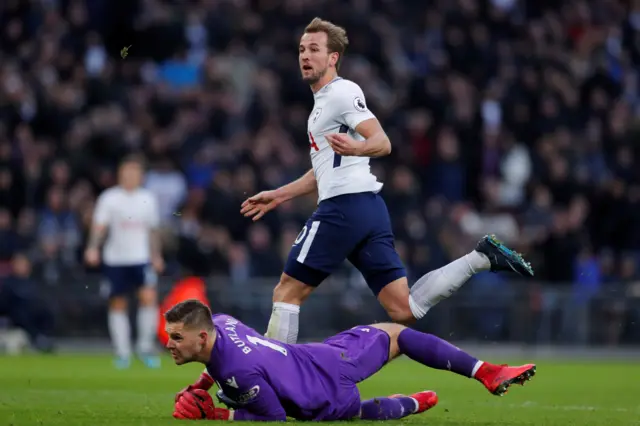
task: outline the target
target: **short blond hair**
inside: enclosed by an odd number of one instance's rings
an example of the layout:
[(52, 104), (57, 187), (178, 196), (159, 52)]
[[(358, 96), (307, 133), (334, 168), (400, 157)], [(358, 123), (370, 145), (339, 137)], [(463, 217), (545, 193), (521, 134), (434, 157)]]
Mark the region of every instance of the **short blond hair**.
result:
[(315, 33), (324, 32), (327, 36), (327, 48), (330, 53), (339, 53), (339, 58), (336, 64), (336, 69), (338, 69), (341, 63), (345, 51), (348, 46), (349, 42), (346, 32), (344, 28), (336, 25), (329, 21), (324, 20), (316, 16), (305, 28), (304, 33)]

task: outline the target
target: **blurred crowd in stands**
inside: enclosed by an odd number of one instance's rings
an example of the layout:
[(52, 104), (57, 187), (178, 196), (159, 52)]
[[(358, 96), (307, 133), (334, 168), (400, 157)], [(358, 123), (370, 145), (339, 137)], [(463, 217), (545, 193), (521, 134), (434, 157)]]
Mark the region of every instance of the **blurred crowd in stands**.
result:
[[(555, 289), (564, 289), (583, 301), (608, 288), (616, 288), (610, 315), (638, 314), (638, 309), (626, 305), (629, 295), (640, 295), (640, 178), (638, 133), (640, 129), (640, 1), (604, 0), (563, 2), (546, 0), (81, 0), (2, 0), (0, 7), (0, 274), (10, 274), (10, 258), (16, 253), (27, 253), (41, 279), (54, 284), (63, 271), (85, 271), (81, 256), (97, 193), (115, 183), (115, 167), (124, 153), (144, 152), (150, 164), (145, 185), (157, 195), (161, 207), (166, 260), (196, 274), (226, 274), (239, 281), (254, 276), (278, 276), (291, 243), (316, 204), (315, 196), (290, 202), (255, 224), (239, 215), (240, 203), (249, 195), (287, 183), (310, 168), (305, 124), (313, 102), (311, 91), (299, 78), (297, 43), (303, 27), (316, 15), (347, 28), (350, 43), (340, 75), (358, 82), (393, 143), (392, 155), (372, 162), (393, 219), (398, 248), (413, 278), (471, 250), (479, 237), (491, 231), (531, 259), (542, 288), (540, 303), (556, 307), (562, 297)], [(129, 47), (127, 58), (121, 58), (122, 47)]]

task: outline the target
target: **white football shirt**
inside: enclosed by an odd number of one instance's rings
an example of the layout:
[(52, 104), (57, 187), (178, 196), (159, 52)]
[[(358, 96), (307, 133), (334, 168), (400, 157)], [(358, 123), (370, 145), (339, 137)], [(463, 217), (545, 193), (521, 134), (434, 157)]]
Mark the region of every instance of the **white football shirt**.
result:
[(159, 211), (156, 198), (150, 191), (142, 188), (132, 191), (128, 191), (120, 187), (113, 187), (104, 191), (98, 198), (93, 220), (95, 224), (107, 226), (108, 235), (103, 248), (103, 262), (109, 266), (120, 266), (144, 264), (150, 262), (150, 231), (159, 225)]
[(315, 177), (317, 181), (319, 196), (318, 202), (339, 195), (366, 192), (379, 192), (383, 185), (370, 171), (369, 157), (344, 157), (335, 153), (325, 139), (325, 135), (333, 133), (347, 133), (356, 140), (364, 141), (363, 137), (354, 130), (362, 122), (376, 116), (368, 110), (363, 92), (357, 84), (351, 81), (338, 77), (330, 82), (314, 94), (314, 107), (308, 119), (308, 134), (310, 146), (310, 153)]

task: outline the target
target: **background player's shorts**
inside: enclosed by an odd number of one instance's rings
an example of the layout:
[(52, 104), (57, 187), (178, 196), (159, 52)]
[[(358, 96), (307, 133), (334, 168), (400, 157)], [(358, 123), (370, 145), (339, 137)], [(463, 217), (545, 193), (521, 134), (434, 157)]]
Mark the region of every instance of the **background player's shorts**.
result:
[(406, 276), (406, 271), (395, 249), (394, 240), (389, 214), (385, 203), (380, 195), (370, 192), (354, 194), (345, 194), (322, 201), (299, 234), (289, 254), (284, 273), (308, 285), (317, 286), (340, 266), (346, 258), (362, 273), (368, 285), (376, 296), (384, 286), (391, 282)]
[(137, 290), (143, 286), (155, 286), (157, 283), (157, 276), (151, 265), (147, 264), (141, 264), (139, 265), (113, 266), (104, 265), (104, 271), (105, 277), (107, 281), (109, 289), (109, 297), (120, 296), (128, 294)]
[(342, 378), (343, 391), (341, 393), (341, 399), (344, 407), (342, 411), (344, 418), (334, 420), (347, 420), (357, 416), (360, 412), (361, 400), (357, 384), (373, 375), (378, 371), (389, 361), (390, 338), (387, 333), (374, 327), (364, 326), (358, 326), (326, 339), (323, 343), (333, 346), (341, 351), (340, 373)]

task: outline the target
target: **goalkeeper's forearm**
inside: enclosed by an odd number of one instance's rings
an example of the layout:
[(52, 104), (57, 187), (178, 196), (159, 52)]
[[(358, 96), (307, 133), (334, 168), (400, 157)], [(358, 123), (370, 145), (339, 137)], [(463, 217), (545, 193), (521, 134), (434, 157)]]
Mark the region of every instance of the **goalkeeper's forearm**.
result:
[(213, 386), (214, 382), (213, 378), (209, 375), (207, 371), (205, 370), (200, 376), (198, 380), (192, 385), (193, 388), (198, 389), (207, 390), (207, 391)]
[(317, 190), (317, 182), (312, 168), (308, 172), (298, 179), (288, 184), (281, 187), (276, 190), (277, 195), (285, 201), (304, 195), (311, 193)]

